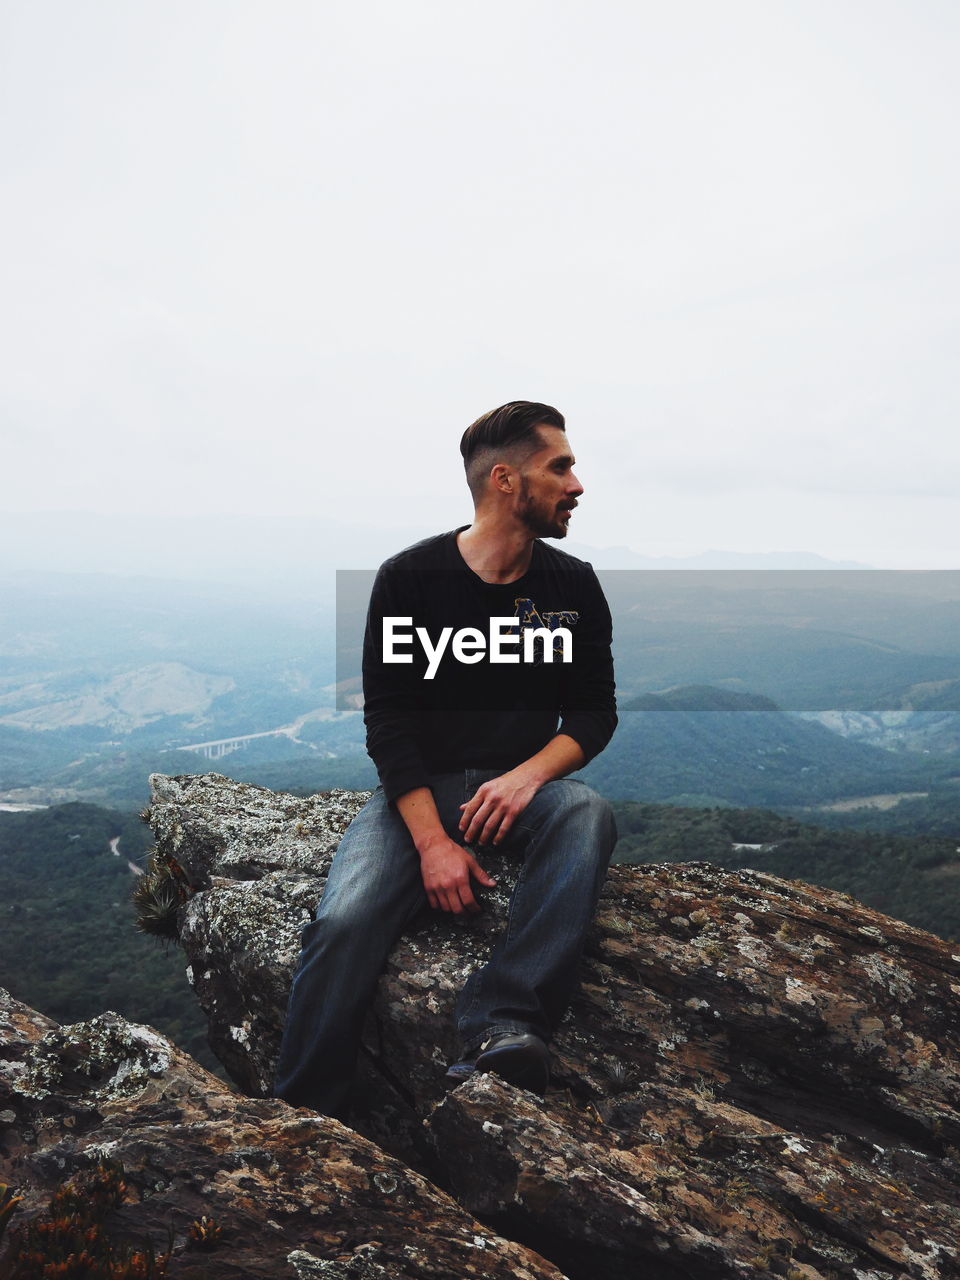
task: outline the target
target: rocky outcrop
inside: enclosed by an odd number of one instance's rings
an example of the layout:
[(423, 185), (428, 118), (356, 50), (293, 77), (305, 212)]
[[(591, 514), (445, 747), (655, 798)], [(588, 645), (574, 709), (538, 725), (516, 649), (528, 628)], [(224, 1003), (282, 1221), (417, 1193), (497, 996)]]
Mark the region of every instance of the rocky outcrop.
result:
[[(169, 1277), (215, 1280), (249, 1277), (348, 1280), (443, 1279), (456, 1276), (562, 1280), (561, 1272), (528, 1250), (489, 1231), (427, 1180), (338, 1122), (275, 1101), (252, 1099), (233, 1092), (157, 1033), (110, 1014), (67, 1028), (57, 1027), (0, 992), (0, 1182), (17, 1185), (23, 1199), (9, 1229), (8, 1257), (17, 1244), (17, 1225), (44, 1209), (54, 1188), (107, 1160), (122, 1163), (126, 1185), (124, 1200), (106, 1225), (118, 1236), (151, 1241), (158, 1255), (170, 1250)], [(80, 1277), (82, 1269), (54, 1273)]]
[[(353, 1123), (381, 1150), (428, 1174), (492, 1231), (548, 1258), (571, 1280), (613, 1280), (777, 1276), (798, 1280), (939, 1280), (960, 1275), (960, 958), (948, 944), (835, 893), (751, 871), (729, 873), (705, 863), (613, 868), (589, 939), (579, 991), (556, 1039), (554, 1081), (542, 1101), (490, 1077), (476, 1077), (448, 1094), (442, 1072), (455, 1047), (449, 1022), (454, 996), (468, 970), (482, 960), (502, 919), (513, 878), (508, 860), (488, 859), (500, 886), (486, 895), (484, 914), (467, 922), (428, 916), (394, 950), (369, 1020)], [(346, 792), (300, 799), (206, 775), (155, 779), (150, 819), (163, 857), (176, 867), (184, 898), (176, 919), (197, 994), (208, 1013), (213, 1047), (245, 1094), (267, 1092), (301, 925), (322, 892), (323, 876), (340, 834), (363, 798)], [(237, 1098), (237, 1108), (276, 1108), (277, 1123), (315, 1124), (354, 1140), (350, 1131), (276, 1102)]]
[[(936, 1278), (960, 1274), (960, 959), (945, 942), (866, 908), (843, 895), (754, 872), (727, 873), (705, 863), (613, 868), (589, 943), (579, 992), (557, 1038), (553, 1086), (543, 1101), (482, 1076), (446, 1094), (442, 1071), (455, 1051), (449, 1012), (464, 975), (485, 956), (502, 920), (513, 877), (508, 859), (489, 859), (500, 886), (487, 895), (484, 915), (467, 922), (429, 916), (395, 948), (370, 1018), (355, 1123), (369, 1135), (442, 1181), (469, 1210), (547, 1255), (573, 1277), (770, 1275)], [(262, 1093), (269, 1084), (300, 927), (321, 892), (325, 870), (342, 830), (364, 797), (343, 793), (299, 799), (209, 776), (154, 780), (151, 820), (160, 845), (198, 888), (180, 909), (180, 934), (218, 1054), (245, 1092)]]

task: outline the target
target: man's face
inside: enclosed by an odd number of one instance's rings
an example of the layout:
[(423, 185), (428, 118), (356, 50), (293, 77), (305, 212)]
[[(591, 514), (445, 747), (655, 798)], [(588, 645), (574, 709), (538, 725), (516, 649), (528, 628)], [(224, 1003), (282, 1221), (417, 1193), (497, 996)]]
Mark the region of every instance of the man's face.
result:
[(534, 536), (562, 538), (566, 536), (571, 515), (583, 490), (573, 471), (575, 461), (564, 431), (557, 427), (543, 425), (537, 428), (543, 446), (527, 458), (520, 468), (520, 488), (518, 496), (518, 513), (522, 521)]

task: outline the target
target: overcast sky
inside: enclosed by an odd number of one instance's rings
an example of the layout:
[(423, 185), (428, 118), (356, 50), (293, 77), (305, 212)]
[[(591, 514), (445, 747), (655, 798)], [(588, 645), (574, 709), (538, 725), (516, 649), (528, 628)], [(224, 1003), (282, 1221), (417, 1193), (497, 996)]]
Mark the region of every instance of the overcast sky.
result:
[(621, 544), (650, 555), (799, 549), (891, 567), (958, 567), (960, 450), (957, 378), (960, 6), (953, 0), (489, 0), (481, 6), (449, 0), (1, 0), (0, 121), (2, 507), (10, 511), (309, 513), (347, 522), (446, 529), (469, 518), (456, 441), (477, 414), (511, 398), (546, 400), (564, 411), (586, 492), (571, 536), (597, 548)]

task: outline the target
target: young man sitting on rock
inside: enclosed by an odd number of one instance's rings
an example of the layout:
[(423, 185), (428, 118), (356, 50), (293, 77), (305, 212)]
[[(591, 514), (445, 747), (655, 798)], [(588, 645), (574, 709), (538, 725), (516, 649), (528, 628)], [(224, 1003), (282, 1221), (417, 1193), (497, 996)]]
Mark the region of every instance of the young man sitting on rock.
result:
[(475, 507), (473, 524), (420, 542), (383, 563), (372, 590), (364, 643), (363, 670), (367, 747), (382, 783), (340, 841), (314, 921), (305, 926), (276, 1076), (276, 1095), (329, 1114), (343, 1114), (354, 1070), (364, 1017), (390, 949), (424, 905), (458, 916), (480, 910), (473, 887), (494, 885), (471, 848), (495, 845), (523, 860), (505, 928), (487, 963), (471, 975), (457, 1000), (456, 1019), (464, 1053), (447, 1072), (452, 1081), (489, 1070), (520, 1086), (543, 1092), (549, 1077), (548, 1041), (566, 1008), (576, 980), (578, 961), (617, 836), (609, 805), (583, 782), (565, 777), (605, 748), (616, 725), (610, 612), (591, 566), (539, 540), (564, 537), (581, 493), (561, 413), (547, 405), (520, 401), (489, 411), (466, 429), (460, 446)]

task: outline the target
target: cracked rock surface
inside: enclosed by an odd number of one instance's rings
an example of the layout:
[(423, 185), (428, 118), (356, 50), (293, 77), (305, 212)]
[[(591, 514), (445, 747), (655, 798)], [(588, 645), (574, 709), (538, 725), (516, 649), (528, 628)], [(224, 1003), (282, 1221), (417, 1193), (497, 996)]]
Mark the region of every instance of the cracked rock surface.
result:
[[(64, 1028), (41, 1019), (0, 989), (0, 1182), (17, 1186), (25, 1198), (7, 1233), (15, 1235), (18, 1222), (44, 1208), (57, 1185), (106, 1159), (123, 1163), (127, 1185), (125, 1200), (106, 1224), (119, 1237), (150, 1238), (161, 1253), (174, 1241), (168, 1276), (212, 1280), (248, 1277), (363, 1277), (372, 1280), (445, 1280), (452, 1276), (562, 1280), (562, 1273), (524, 1247), (496, 1235), (420, 1175), (338, 1122), (276, 1101), (248, 1098), (233, 1092), (156, 1032), (110, 1013)], [(190, 1225), (205, 1215), (222, 1229), (215, 1248), (201, 1251), (191, 1243)]]
[[(457, 1049), (451, 1026), (453, 1000), (466, 974), (484, 958), (504, 919), (515, 871), (507, 858), (480, 859), (500, 883), (484, 895), (484, 914), (465, 922), (426, 914), (390, 956), (368, 1024), (352, 1123), (384, 1152), (427, 1174), (495, 1232), (550, 1259), (569, 1280), (659, 1280), (781, 1276), (789, 1280), (944, 1280), (960, 1276), (960, 959), (950, 944), (830, 891), (752, 871), (728, 872), (704, 862), (612, 868), (586, 949), (580, 987), (554, 1044), (554, 1078), (544, 1100), (489, 1077), (475, 1077), (448, 1094), (442, 1073)], [(301, 799), (211, 775), (154, 778), (150, 818), (161, 852), (177, 861), (194, 889), (178, 913), (180, 933), (195, 990), (209, 1017), (211, 1044), (252, 1107), (277, 1107), (290, 1117), (312, 1115), (255, 1099), (268, 1091), (302, 925), (320, 896), (335, 843), (366, 794), (338, 792)]]

